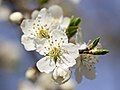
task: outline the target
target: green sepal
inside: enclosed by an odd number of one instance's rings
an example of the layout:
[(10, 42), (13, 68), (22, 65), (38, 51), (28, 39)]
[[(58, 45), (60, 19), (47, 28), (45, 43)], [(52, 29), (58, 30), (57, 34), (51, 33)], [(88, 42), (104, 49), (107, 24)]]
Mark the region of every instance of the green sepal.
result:
[(91, 50), (95, 48), (98, 44), (100, 40), (100, 37), (99, 37), (94, 40), (93, 41), (93, 42), (88, 45), (88, 49)]

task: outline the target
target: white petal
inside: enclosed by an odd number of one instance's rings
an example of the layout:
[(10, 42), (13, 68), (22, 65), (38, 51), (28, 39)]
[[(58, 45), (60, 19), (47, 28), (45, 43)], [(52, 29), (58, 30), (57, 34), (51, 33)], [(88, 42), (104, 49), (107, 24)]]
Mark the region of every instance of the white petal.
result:
[(67, 66), (67, 67), (71, 67), (76, 64), (76, 60), (71, 56), (68, 54), (64, 54), (60, 57), (61, 59)]
[(22, 21), (21, 26), (20, 26), (24, 34), (28, 35), (29, 34), (33, 32), (33, 27), (32, 26), (34, 21), (29, 19), (26, 19)]
[(54, 70), (55, 66), (54, 60), (50, 60), (50, 57), (46, 57), (48, 56), (44, 57), (38, 61), (36, 65), (40, 72), (50, 73), (51, 72)]
[(54, 6), (49, 7), (49, 11), (55, 19), (61, 19), (59, 18), (63, 17), (63, 11), (61, 7), (57, 5), (52, 5)]
[(51, 34), (53, 42), (56, 43), (60, 43), (61, 45), (64, 41), (64, 43), (68, 43), (68, 38), (66, 34), (67, 33), (63, 33), (65, 32), (59, 30), (58, 32), (58, 30), (54, 30)]
[(46, 8), (45, 8), (41, 9), (41, 10), (38, 15), (36, 19), (36, 23), (38, 23), (35, 25), (39, 25), (36, 27), (40, 28), (38, 27), (41, 26), (45, 28), (50, 29), (51, 26), (52, 28), (52, 19), (53, 19), (51, 15)]
[(53, 73), (53, 78), (57, 83), (62, 84), (69, 80), (71, 76), (71, 71), (68, 69), (64, 69), (60, 67), (56, 67)]
[(90, 68), (92, 69), (90, 70), (84, 66), (82, 68), (82, 72), (84, 76), (88, 79), (92, 80), (95, 79), (96, 75), (95, 73), (95, 69), (94, 68)]
[(35, 38), (34, 41), (35, 39), (35, 43), (38, 45), (35, 47), (39, 47), (39, 46), (44, 44), (47, 39), (45, 38)]
[(36, 18), (38, 15), (39, 11), (38, 10), (34, 10), (31, 15), (32, 19), (36, 19)]
[(85, 43), (79, 46), (79, 50), (83, 50), (87, 48), (87, 44)]
[(48, 9), (44, 8), (43, 9), (42, 8), (38, 14), (38, 17), (36, 18), (45, 18), (47, 14), (47, 10)]
[(35, 50), (36, 48), (35, 49), (34, 39), (33, 39), (26, 35), (23, 35), (21, 38), (21, 42), (24, 46), (27, 51)]
[(61, 59), (63, 58), (61, 58), (57, 60), (56, 65), (57, 67), (61, 67), (65, 69), (69, 68), (69, 66)]
[(80, 83), (82, 80), (82, 73), (80, 69), (78, 67), (75, 71), (75, 76), (77, 83)]
[(70, 56), (74, 57), (76, 59), (79, 55), (78, 48), (75, 44), (71, 43), (67, 43), (69, 44), (64, 44), (63, 47), (66, 52), (66, 53), (70, 54)]
[(43, 44), (39, 44), (38, 48), (37, 49), (37, 53), (38, 51), (41, 55), (45, 55), (48, 54), (50, 46), (49, 42), (48, 41), (47, 39)]
[(79, 29), (75, 36), (75, 40), (77, 44), (78, 43), (80, 45), (82, 45), (84, 42), (83, 41), (81, 29), (80, 31)]
[(79, 55), (80, 56), (76, 58), (76, 62), (75, 67), (76, 68), (80, 67), (81, 63), (81, 56)]
[(70, 18), (66, 17), (65, 17), (62, 22), (61, 25), (61, 26), (63, 29), (67, 29), (70, 23)]
[[(49, 43), (48, 45), (48, 42), (46, 42), (47, 40), (48, 39), (44, 38), (41, 39), (38, 38), (34, 40), (36, 44), (36, 51), (40, 53), (42, 55), (46, 55), (41, 53), (41, 52), (45, 52), (46, 50), (46, 48), (44, 47), (48, 47)], [(46, 46), (46, 45), (47, 45), (48, 46)], [(47, 51), (48, 53), (48, 50)]]

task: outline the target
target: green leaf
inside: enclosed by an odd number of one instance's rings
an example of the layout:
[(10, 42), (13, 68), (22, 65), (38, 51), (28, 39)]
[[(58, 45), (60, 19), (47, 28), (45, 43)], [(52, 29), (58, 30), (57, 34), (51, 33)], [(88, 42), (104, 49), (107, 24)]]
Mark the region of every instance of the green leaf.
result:
[(80, 18), (76, 18), (75, 23), (74, 21), (76, 27), (77, 26), (80, 24), (81, 20)]
[(75, 35), (77, 31), (78, 27), (76, 26), (71, 26), (67, 29), (66, 33), (68, 37), (69, 38)]
[(90, 50), (95, 48), (98, 44), (100, 40), (100, 37), (96, 38), (93, 42), (88, 45), (88, 49)]
[(78, 18), (72, 16), (71, 19), (68, 29), (67, 28), (66, 33), (68, 37), (69, 38), (70, 38), (75, 35), (79, 27), (79, 25), (81, 21), (81, 20), (78, 16)]
[(70, 25), (68, 26), (78, 26), (80, 24), (81, 20), (78, 16), (78, 18), (75, 18), (73, 15), (70, 22)]

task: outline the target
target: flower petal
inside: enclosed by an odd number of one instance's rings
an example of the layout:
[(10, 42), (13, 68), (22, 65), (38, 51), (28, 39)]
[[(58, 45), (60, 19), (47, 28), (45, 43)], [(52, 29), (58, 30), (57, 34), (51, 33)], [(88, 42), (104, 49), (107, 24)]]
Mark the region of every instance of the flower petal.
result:
[(38, 14), (37, 20), (39, 18), (45, 18), (47, 14), (47, 9), (46, 8), (42, 8)]
[(79, 83), (82, 81), (82, 73), (80, 69), (81, 68), (76, 68), (75, 73), (75, 78), (78, 84)]
[(36, 18), (38, 15), (39, 11), (38, 10), (34, 10), (31, 15), (32, 20), (33, 19), (37, 19)]
[(90, 69), (90, 71), (87, 67), (83, 66), (82, 68), (82, 72), (83, 74), (86, 78), (91, 80), (95, 79), (96, 75), (95, 73), (95, 69), (93, 68)]
[(66, 52), (67, 53), (71, 56), (74, 57), (75, 60), (79, 55), (79, 53), (78, 50), (77, 45), (73, 44), (74, 43), (70, 43), (68, 44), (64, 44), (63, 47)]
[(26, 20), (23, 20), (20, 26), (24, 34), (28, 35), (29, 34), (33, 33), (33, 30), (34, 32), (32, 25), (33, 27), (33, 22), (35, 21), (28, 19), (24, 19)]
[(65, 17), (62, 22), (61, 25), (61, 26), (63, 29), (67, 29), (70, 23), (70, 18), (66, 17)]
[(75, 59), (76, 61), (76, 65), (75, 63), (74, 68), (79, 68), (81, 65), (81, 58), (82, 60), (81, 55), (78, 55), (80, 56)]
[(59, 18), (63, 17), (63, 11), (61, 7), (57, 5), (52, 5), (54, 6), (49, 7), (49, 11), (55, 19), (61, 19)]
[(41, 55), (45, 55), (48, 54), (50, 46), (49, 42), (48, 41), (47, 39), (43, 44), (39, 44), (38, 48), (37, 49), (37, 53), (38, 51)]
[(86, 43), (82, 43), (84, 44), (78, 46), (79, 50), (85, 50), (87, 48), (87, 44)]
[(76, 34), (75, 36), (75, 40), (77, 44), (81, 45), (85, 42), (83, 42), (82, 33), (80, 29), (79, 29)]
[(43, 10), (42, 8), (38, 14), (38, 17), (36, 19), (38, 25), (39, 23), (39, 26), (45, 26), (50, 27), (50, 26), (52, 23), (52, 19), (51, 15), (46, 8), (43, 8)]
[(62, 60), (60, 59), (62, 58), (58, 59), (57, 63), (56, 61), (56, 66), (59, 67), (61, 67), (65, 69), (69, 68), (67, 64)]
[(33, 39), (26, 35), (23, 35), (21, 38), (21, 42), (24, 46), (27, 51), (31, 51), (36, 49), (34, 42), (34, 39)]
[(50, 60), (50, 57), (46, 56), (47, 57), (44, 57), (38, 61), (36, 65), (38, 69), (42, 72), (49, 73), (53, 71), (55, 67), (55, 65), (54, 60)]
[(66, 67), (71, 67), (76, 64), (76, 60), (71, 56), (68, 54), (64, 54), (66, 53), (62, 54), (62, 56), (60, 57), (63, 62), (68, 66)]
[(60, 30), (54, 30), (51, 34), (52, 39), (53, 43), (57, 43), (61, 44), (64, 43), (68, 43), (68, 38), (65, 32), (61, 31), (60, 32), (61, 28)]

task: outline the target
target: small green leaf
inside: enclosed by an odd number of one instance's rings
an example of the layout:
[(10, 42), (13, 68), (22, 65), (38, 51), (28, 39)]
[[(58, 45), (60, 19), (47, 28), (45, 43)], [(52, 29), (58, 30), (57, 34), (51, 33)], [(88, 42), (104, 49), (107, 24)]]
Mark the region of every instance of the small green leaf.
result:
[(96, 38), (93, 42), (88, 45), (88, 49), (90, 50), (96, 47), (98, 44), (100, 40), (100, 37)]
[(77, 26), (80, 24), (81, 20), (80, 18), (76, 18), (75, 23), (74, 21), (76, 27)]
[(66, 33), (68, 37), (69, 38), (70, 38), (75, 35), (79, 27), (79, 25), (81, 21), (82, 20), (78, 17), (79, 18), (74, 17), (71, 17), (71, 19), (68, 29), (67, 28)]
[(78, 27), (76, 26), (71, 26), (67, 29), (66, 33), (68, 37), (69, 38), (76, 34)]
[(74, 16), (72, 16), (70, 21), (70, 25), (68, 26), (74, 26), (75, 19)]
[(71, 19), (69, 27), (70, 26), (78, 26), (80, 24), (81, 20), (78, 16), (78, 18), (75, 18), (74, 15)]

